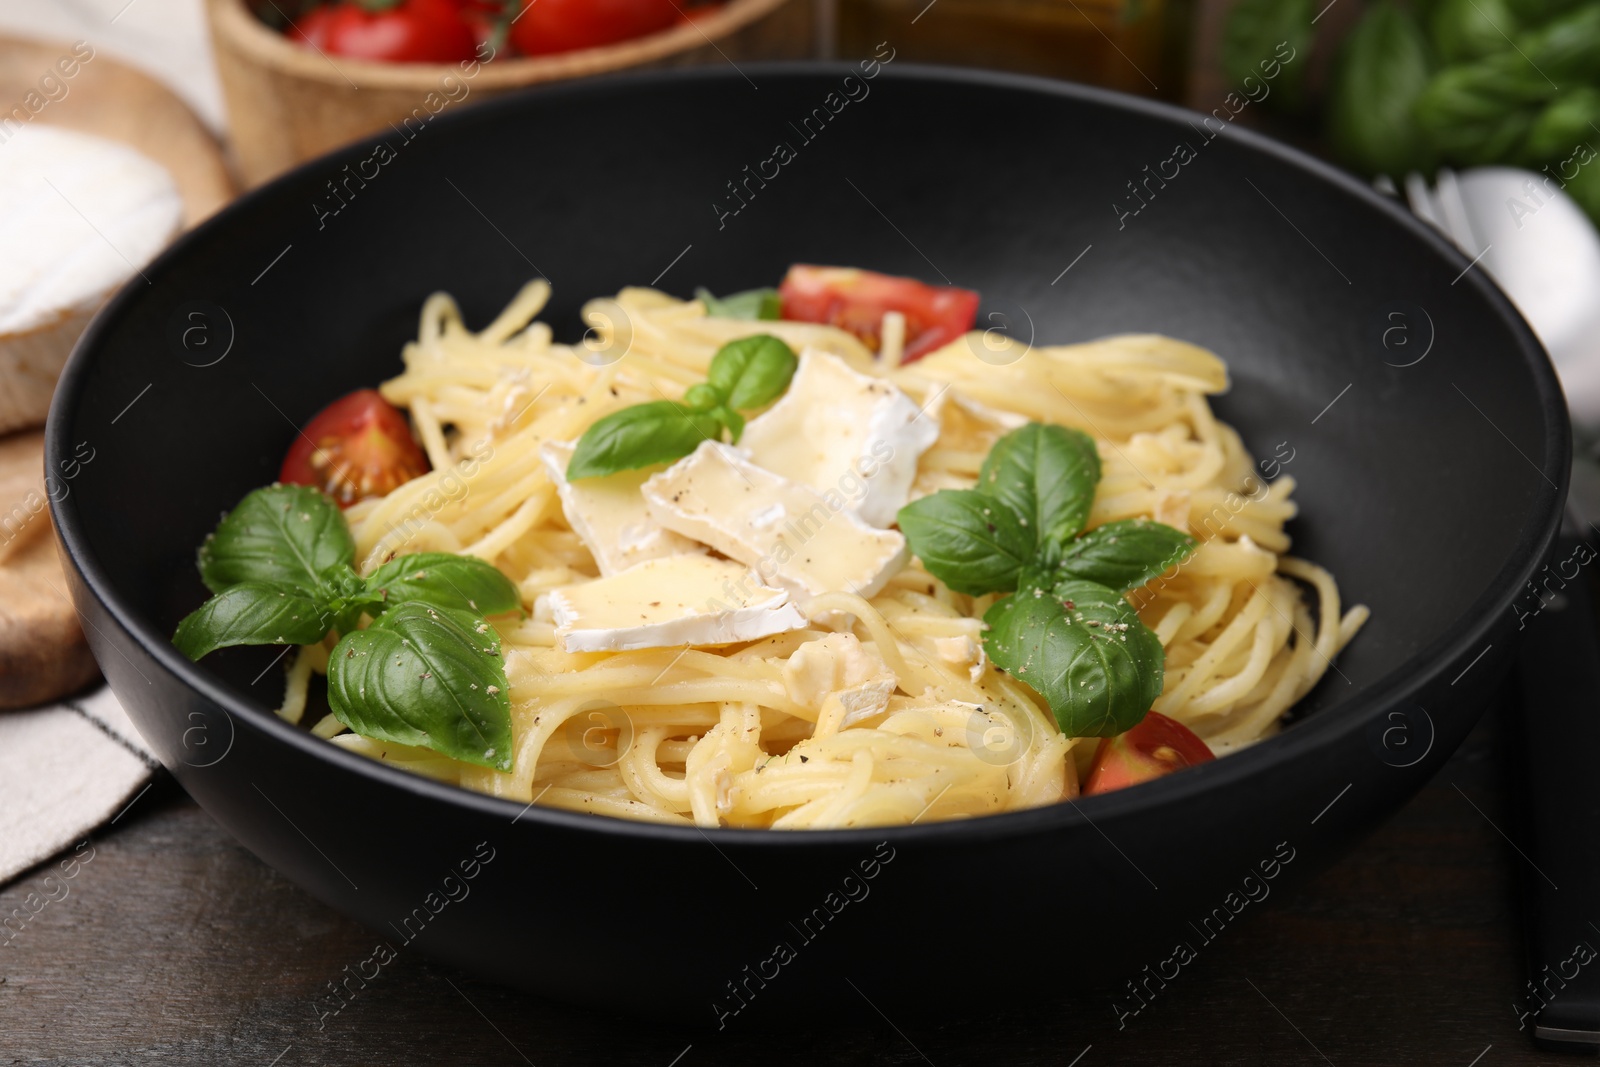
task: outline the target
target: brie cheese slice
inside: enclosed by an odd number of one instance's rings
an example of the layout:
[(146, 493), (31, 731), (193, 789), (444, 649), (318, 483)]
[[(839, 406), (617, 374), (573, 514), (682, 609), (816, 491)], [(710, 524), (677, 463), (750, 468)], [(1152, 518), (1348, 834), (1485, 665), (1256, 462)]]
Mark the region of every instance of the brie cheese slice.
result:
[(804, 627), (806, 620), (785, 591), (765, 586), (746, 566), (700, 554), (685, 554), (647, 560), (614, 575), (551, 591), (550, 604), (558, 639), (566, 652), (597, 652), (685, 646), (709, 646), (743, 642)]
[(937, 416), (923, 411), (909, 396), (888, 381), (856, 371), (835, 355), (809, 348), (801, 353), (797, 370), (785, 395), (772, 408), (749, 423), (739, 443), (757, 465), (827, 495), (835, 495), (869, 524), (882, 528), (893, 526), (898, 510), (907, 503), (919, 459), (940, 434)]
[(558, 490), (566, 520), (592, 554), (603, 577), (613, 575), (649, 559), (703, 551), (696, 543), (664, 529), (651, 518), (640, 490), (649, 472), (627, 471), (573, 483), (564, 477), (576, 446), (562, 442), (548, 442), (540, 447), (540, 456)]
[(652, 516), (665, 528), (692, 538), (755, 570), (762, 580), (783, 587), (798, 597), (843, 591), (871, 598), (906, 564), (909, 555), (905, 537), (896, 531), (874, 529), (852, 512), (836, 506), (813, 489), (749, 462), (736, 448), (706, 440), (694, 453), (646, 481), (642, 491)]

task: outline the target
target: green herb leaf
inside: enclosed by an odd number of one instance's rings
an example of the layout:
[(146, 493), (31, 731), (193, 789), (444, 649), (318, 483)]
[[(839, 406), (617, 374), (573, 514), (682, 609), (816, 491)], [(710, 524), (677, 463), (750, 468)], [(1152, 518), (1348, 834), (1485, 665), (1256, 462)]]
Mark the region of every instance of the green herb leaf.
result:
[(798, 364), (797, 356), (785, 342), (770, 335), (760, 334), (731, 341), (720, 348), (710, 364), (708, 378), (710, 385), (720, 391), (729, 407), (742, 411), (764, 406), (777, 398), (787, 389)]
[(676, 460), (692, 452), (705, 440), (721, 441), (723, 423), (715, 413), (694, 411), (680, 403), (664, 400), (635, 405), (610, 414), (593, 423), (580, 439), (565, 475), (570, 481), (591, 478)]
[(1063, 553), (1057, 572), (1059, 578), (1093, 582), (1123, 593), (1143, 585), (1184, 560), (1195, 546), (1195, 539), (1171, 526), (1142, 519), (1110, 522), (1086, 533), (1069, 544)]
[(328, 701), (337, 719), (362, 736), (409, 745), (424, 746), (461, 761), (502, 771), (511, 769), (513, 756), (507, 682), (496, 631), (473, 615), (413, 602), (388, 610), (369, 627), (344, 636), (329, 658)]
[(1068, 580), (1046, 589), (1044, 576), (1031, 572), (1021, 591), (996, 603), (984, 616), (989, 628), (983, 642), (992, 661), (1037, 691), (1048, 703), (1067, 736), (1113, 736), (1134, 727), (1144, 716), (1163, 689), (1164, 652), (1159, 640), (1140, 620), (1127, 601), (1111, 589), (1092, 582)]
[(1600, 141), (1600, 89), (1592, 86), (1578, 86), (1553, 99), (1538, 115), (1526, 133), (1520, 153), (1521, 158), (1536, 167), (1552, 160), (1563, 161), (1574, 156), (1579, 145), (1587, 147)]
[[(1315, 29), (1312, 20), (1315, 13), (1312, 0), (1240, 0), (1228, 14), (1221, 49), (1223, 65), (1233, 85), (1253, 94), (1252, 86), (1269, 85), (1268, 94), (1264, 99), (1270, 107), (1287, 112), (1296, 111), (1303, 101), (1303, 82)], [(1284, 62), (1284, 45), (1292, 58)]]
[(698, 288), (694, 294), (706, 307), (708, 316), (744, 320), (777, 320), (781, 318), (781, 297), (777, 290), (769, 288), (755, 289), (732, 294), (724, 298), (718, 298), (704, 288)]
[(1016, 589), (1019, 575), (1034, 557), (1033, 536), (1008, 503), (973, 490), (941, 490), (902, 507), (896, 519), (911, 548), (926, 569), (955, 591), (975, 595)]
[(1102, 468), (1093, 440), (1084, 433), (1059, 426), (1031, 423), (1001, 437), (981, 466), (978, 490), (1009, 505), (1022, 520), (1031, 544), (1039, 550), (1040, 561), (1047, 563), (1086, 525)]
[(697, 383), (686, 390), (682, 402), (685, 407), (697, 412), (709, 412), (723, 405), (727, 398), (723, 392), (709, 383)]
[(730, 443), (737, 444), (741, 437), (746, 421), (742, 415), (730, 407), (724, 406), (713, 412), (722, 422), (728, 431)]
[(1513, 160), (1517, 155), (1545, 102), (1556, 95), (1556, 90), (1528, 65), (1522, 56), (1512, 52), (1494, 55), (1468, 65), (1449, 67), (1436, 74), (1416, 100), (1411, 112), (1427, 143), (1443, 158), (1457, 164), (1486, 164)]
[(311, 487), (292, 485), (275, 485), (252, 491), (223, 520), (199, 550), (199, 566), (202, 580), (216, 594), (245, 581), (293, 588), (314, 596), (329, 588), (328, 574), (351, 563), (356, 549), (341, 511), (326, 495)]
[(1344, 162), (1365, 174), (1388, 174), (1398, 179), (1411, 170), (1432, 171), (1428, 141), (1420, 135), (1412, 112), (1429, 80), (1431, 65), (1428, 44), (1412, 13), (1387, 0), (1378, 0), (1344, 41), (1335, 60), (1327, 108), (1327, 128), (1333, 147)]
[(1565, 86), (1573, 82), (1592, 82), (1600, 78), (1600, 4), (1585, 3), (1520, 37), (1519, 48), (1525, 59), (1558, 84)]
[(1440, 54), (1446, 63), (1468, 62), (1496, 53), (1513, 49), (1512, 38), (1518, 33), (1519, 21), (1505, 0), (1439, 0), (1427, 17), (1428, 26)]
[(283, 644), (304, 645), (320, 641), (329, 629), (332, 617), (327, 605), (294, 587), (260, 582), (240, 582), (218, 593), (181, 621), (173, 637), (174, 646), (194, 661), (217, 649), (230, 646)]
[(480, 558), (444, 553), (420, 553), (396, 558), (377, 569), (365, 582), (367, 596), (378, 610), (371, 612), (377, 616), (387, 605), (416, 602), (488, 616), (519, 610), (522, 603), (517, 588), (498, 568)]

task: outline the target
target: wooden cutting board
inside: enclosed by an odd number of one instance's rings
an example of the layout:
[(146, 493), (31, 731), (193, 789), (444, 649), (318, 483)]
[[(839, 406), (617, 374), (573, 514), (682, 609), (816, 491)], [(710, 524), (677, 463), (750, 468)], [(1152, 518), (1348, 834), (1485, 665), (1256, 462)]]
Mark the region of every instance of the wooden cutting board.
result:
[[(65, 77), (60, 61), (74, 58), (71, 44), (28, 41), (0, 36), (0, 108), (14, 120), (19, 113), (31, 116), (28, 121), (56, 125), (125, 142), (170, 170), (185, 203), (185, 226), (194, 226), (232, 198), (235, 188), (217, 141), (187, 106), (159, 82), (101, 52), (78, 62), (72, 77)], [(47, 510), (40, 507), (44, 497), (42, 432), (31, 431), (0, 438), (0, 710), (44, 703), (87, 686), (98, 674), (71, 604)]]
[(98, 674), (70, 600), (51, 525), (43, 475), (43, 432), (29, 431), (0, 439), (0, 710), (40, 704), (87, 686)]

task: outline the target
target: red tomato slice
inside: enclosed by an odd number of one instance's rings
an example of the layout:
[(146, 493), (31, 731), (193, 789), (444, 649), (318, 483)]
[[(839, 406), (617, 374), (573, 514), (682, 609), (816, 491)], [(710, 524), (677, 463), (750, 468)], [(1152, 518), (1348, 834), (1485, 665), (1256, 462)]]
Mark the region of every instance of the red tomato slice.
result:
[(679, 17), (679, 6), (672, 0), (526, 0), (521, 11), (511, 25), (510, 40), (517, 50), (526, 55), (541, 55), (597, 47), (653, 33), (671, 26)]
[(395, 62), (451, 63), (475, 58), (477, 39), (459, 4), (448, 0), (397, 0), (388, 7), (372, 11), (376, 4), (342, 0), (331, 5), (314, 8), (286, 32), (289, 39), (327, 53), (364, 59)]
[(362, 389), (341, 398), (318, 413), (303, 429), (289, 449), (278, 477), (282, 483), (306, 485), (323, 490), (343, 508), (363, 498), (383, 495), (432, 469), (426, 456), (412, 436), (405, 416), (373, 389)]
[(1137, 726), (1123, 734), (1102, 739), (1081, 792), (1085, 796), (1107, 792), (1153, 779), (1215, 758), (1206, 743), (1179, 722), (1151, 710)]
[(800, 264), (791, 267), (780, 287), (783, 319), (830, 324), (852, 332), (876, 352), (881, 344), (881, 325), (885, 312), (898, 311), (906, 317), (906, 336), (903, 361), (910, 362), (962, 336), (974, 326), (980, 299), (978, 292), (949, 286), (931, 286), (916, 280), (851, 268), (823, 267)]

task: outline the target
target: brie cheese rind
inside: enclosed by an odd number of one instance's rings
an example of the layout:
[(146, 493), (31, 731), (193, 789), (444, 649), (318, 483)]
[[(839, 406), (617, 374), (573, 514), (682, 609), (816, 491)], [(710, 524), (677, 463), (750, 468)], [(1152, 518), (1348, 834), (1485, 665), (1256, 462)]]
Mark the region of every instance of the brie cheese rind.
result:
[(856, 371), (835, 355), (809, 348), (800, 354), (799, 366), (784, 397), (746, 426), (739, 445), (756, 465), (822, 493), (840, 493), (848, 508), (872, 526), (887, 528), (894, 524), (898, 510), (908, 502), (919, 459), (939, 436), (938, 419), (888, 381)]
[(572, 484), (564, 477), (576, 445), (562, 442), (547, 442), (539, 448), (541, 458), (557, 489), (567, 521), (594, 557), (602, 576), (612, 576), (646, 560), (705, 551), (700, 545), (663, 528), (651, 518), (640, 489), (649, 472), (625, 471)]
[(173, 180), (165, 169), (122, 143), (37, 123), (19, 128), (0, 152), (0, 244), (7, 252), (0, 260), (0, 433), (42, 422), (62, 364), (85, 324), (107, 297), (165, 247), (181, 226), (182, 203)]
[(647, 480), (641, 488), (651, 514), (663, 527), (698, 541), (755, 570), (762, 580), (782, 587), (801, 600), (830, 592), (849, 592), (867, 599), (877, 593), (910, 559), (906, 540), (899, 532), (872, 528), (853, 512), (809, 487), (749, 462), (735, 447), (707, 440), (689, 456)]
[(746, 566), (700, 554), (682, 554), (647, 560), (614, 575), (552, 590), (549, 601), (561, 647), (568, 652), (603, 652), (684, 646), (709, 646), (738, 643), (802, 628), (807, 622), (784, 590), (766, 587)]

